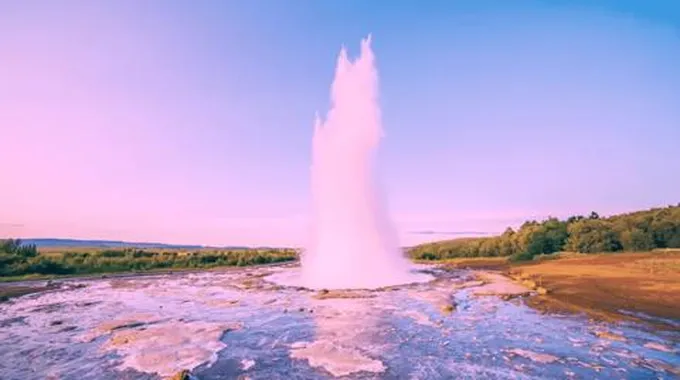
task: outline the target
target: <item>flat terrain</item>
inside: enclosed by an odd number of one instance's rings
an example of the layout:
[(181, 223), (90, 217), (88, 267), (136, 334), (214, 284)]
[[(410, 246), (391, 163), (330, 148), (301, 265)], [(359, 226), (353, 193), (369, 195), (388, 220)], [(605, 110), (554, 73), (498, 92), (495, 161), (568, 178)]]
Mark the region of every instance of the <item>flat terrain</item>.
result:
[(487, 269), (498, 270), (529, 287), (545, 289), (546, 294), (529, 298), (526, 303), (545, 312), (584, 312), (598, 318), (611, 320), (623, 318), (642, 319), (664, 323), (662, 319), (673, 320), (680, 325), (680, 250), (670, 250), (639, 253), (619, 253), (585, 254), (562, 253), (553, 259), (536, 260), (529, 262), (511, 263), (505, 258), (470, 258), (445, 260), (443, 265), (452, 268)]
[[(66, 282), (57, 290), (0, 304), (0, 372), (6, 380), (81, 379), (108, 379), (195, 378), (327, 379), (404, 378), (456, 378), (641, 379), (674, 378), (680, 375), (680, 331), (662, 331), (635, 324), (609, 324), (579, 316), (574, 318), (539, 313), (522, 302), (531, 291), (497, 271), (453, 272), (429, 268), (436, 281), (373, 290), (327, 291), (284, 286), (270, 281), (278, 274), (282, 278), (299, 274), (299, 268), (292, 265), (251, 267), (169, 275), (158, 278), (139, 276), (125, 278), (109, 276), (91, 281)], [(183, 372), (185, 377), (172, 377)]]
[[(680, 254), (680, 250), (637, 253), (619, 253), (585, 254), (562, 253), (527, 262), (509, 262), (506, 257), (464, 258), (439, 261), (443, 266), (455, 269), (494, 270), (505, 274), (517, 281), (544, 294), (527, 298), (527, 304), (544, 312), (567, 312), (586, 313), (598, 319), (639, 319), (666, 324), (680, 323)], [(94, 273), (71, 274), (76, 277), (100, 276), (106, 273), (118, 272), (124, 276), (146, 273), (160, 273), (170, 271), (200, 271), (223, 266), (219, 263), (202, 263), (201, 259), (194, 268), (182, 268), (185, 264), (182, 260), (167, 268), (142, 268), (134, 273), (123, 270), (108, 270), (101, 268)], [(217, 252), (199, 249), (197, 253), (158, 250), (151, 259), (146, 257), (133, 258), (127, 253), (122, 257), (103, 257), (101, 252), (89, 253), (104, 262), (152, 260), (156, 262), (160, 259), (197, 255), (195, 259), (199, 260), (204, 256), (215, 257)], [(0, 286), (0, 300), (44, 289), (44, 283), (26, 284), (19, 286)], [(59, 260), (67, 251), (84, 253), (89, 250), (81, 248), (73, 249), (42, 250), (41, 256)], [(291, 252), (260, 251), (264, 257), (273, 256), (279, 259), (293, 259), (295, 255)], [(18, 277), (0, 277), (0, 280), (27, 280), (38, 278), (43, 279), (66, 276), (29, 275)], [(218, 257), (229, 257), (237, 252), (220, 252)], [(245, 260), (246, 265), (257, 264), (256, 260)], [(250, 251), (245, 258), (258, 251)]]
[[(478, 258), (456, 258), (437, 261), (446, 267), (452, 269), (479, 269), (502, 270), (506, 270), (510, 267), (510, 263), (507, 257), (482, 257)], [(418, 261), (418, 262), (427, 264), (434, 262), (428, 260)]]
[(547, 289), (548, 294), (530, 299), (529, 303), (536, 307), (547, 310), (582, 311), (593, 313), (606, 318), (642, 313), (654, 317), (670, 319), (680, 322), (680, 251), (641, 253), (613, 253), (593, 255), (575, 255), (554, 260), (545, 260), (534, 263), (509, 266), (508, 273), (516, 279), (528, 279)]
[(0, 302), (3, 302), (9, 299), (14, 297), (18, 297), (29, 294), (43, 291), (50, 290), (56, 288), (56, 286), (50, 285), (24, 285), (20, 286), (6, 286), (0, 287)]
[(161, 248), (157, 249), (147, 248), (143, 249), (130, 247), (115, 248), (79, 247), (60, 247), (36, 249), (30, 246), (21, 248), (16, 244), (5, 249), (9, 252), (0, 252), (0, 282), (7, 282), (65, 277), (99, 275), (118, 273), (145, 273), (159, 271), (196, 270), (223, 267), (237, 267), (277, 263), (297, 260), (297, 251), (293, 249), (265, 248), (227, 248), (223, 249), (211, 248), (187, 249)]

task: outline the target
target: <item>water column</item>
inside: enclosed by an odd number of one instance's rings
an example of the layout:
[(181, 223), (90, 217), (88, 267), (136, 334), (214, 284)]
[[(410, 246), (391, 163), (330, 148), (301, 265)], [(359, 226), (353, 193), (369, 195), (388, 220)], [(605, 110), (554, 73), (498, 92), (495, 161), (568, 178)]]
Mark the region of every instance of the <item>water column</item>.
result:
[(370, 288), (410, 282), (409, 264), (403, 255), (398, 243), (394, 227), (389, 217), (376, 173), (376, 153), (383, 132), (378, 101), (378, 79), (370, 36), (361, 42), (360, 56), (354, 62), (348, 59), (346, 50), (342, 47), (338, 60), (331, 92), (331, 107), (324, 121), (317, 116), (314, 131), (312, 151), (311, 181), (314, 215), (313, 237), (302, 258), (302, 279), (305, 286), (316, 288)]

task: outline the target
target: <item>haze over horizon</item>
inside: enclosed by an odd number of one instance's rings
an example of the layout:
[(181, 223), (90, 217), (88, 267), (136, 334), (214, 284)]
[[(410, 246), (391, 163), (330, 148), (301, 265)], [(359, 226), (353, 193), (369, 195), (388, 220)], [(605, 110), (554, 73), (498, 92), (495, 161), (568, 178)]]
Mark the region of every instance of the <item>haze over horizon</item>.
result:
[(530, 218), (590, 213), (611, 214), (680, 202), (680, 159), (677, 154), (680, 127), (680, 6), (660, 1), (574, 1), (570, 3), (475, 1), (393, 4), (388, 8), (362, 1), (293, 3), (220, 1), (186, 2), (75, 2), (0, 2), (0, 135), (4, 143), (0, 151), (0, 237), (54, 237), (213, 245), (301, 245), (308, 227), (310, 151), (315, 111), (326, 109), (338, 50), (344, 44), (353, 58), (357, 53), (357, 41), (371, 32), (380, 80), (380, 103), (386, 137), (381, 145), (381, 172), (402, 246), (430, 240), (457, 231), (499, 232)]

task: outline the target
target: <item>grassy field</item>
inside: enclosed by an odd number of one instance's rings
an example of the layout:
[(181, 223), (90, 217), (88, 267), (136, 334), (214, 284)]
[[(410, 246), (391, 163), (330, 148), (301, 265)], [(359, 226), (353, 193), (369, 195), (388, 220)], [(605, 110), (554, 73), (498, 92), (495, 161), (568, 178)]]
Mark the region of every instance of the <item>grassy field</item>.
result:
[(0, 254), (0, 281), (13, 281), (26, 279), (51, 278), (62, 276), (81, 276), (99, 274), (129, 272), (145, 272), (194, 269), (207, 269), (219, 267), (240, 266), (269, 264), (297, 260), (298, 252), (293, 249), (217, 249), (211, 248), (186, 250), (172, 249), (104, 248), (70, 247), (48, 248), (37, 250), (33, 247), (6, 241)]
[(272, 264), (297, 260), (298, 252), (293, 249), (217, 249), (211, 248), (186, 250), (166, 249), (61, 247), (36, 250), (29, 249), (21, 250), (5, 247), (4, 251), (0, 253), (0, 302), (22, 295), (57, 288), (57, 284), (34, 283), (10, 284), (14, 282), (33, 280), (46, 280), (75, 277), (84, 278), (107, 275), (125, 275), (152, 274), (177, 271), (201, 271), (240, 266)]

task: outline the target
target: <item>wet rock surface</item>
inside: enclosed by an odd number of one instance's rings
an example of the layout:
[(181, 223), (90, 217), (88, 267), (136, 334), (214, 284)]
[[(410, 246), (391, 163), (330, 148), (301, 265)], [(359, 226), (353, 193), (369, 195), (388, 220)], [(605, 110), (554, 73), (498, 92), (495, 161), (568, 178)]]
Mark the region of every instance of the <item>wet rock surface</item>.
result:
[(0, 372), (2, 379), (164, 379), (179, 378), (208, 379), (240, 378), (259, 379), (401, 379), (585, 378), (590, 379), (630, 378), (675, 378), (680, 375), (680, 331), (652, 331), (630, 323), (612, 325), (579, 316), (540, 314), (522, 302), (536, 292), (495, 273), (428, 271), (437, 278), (431, 282), (371, 291), (311, 290), (270, 283), (267, 275), (291, 268), (252, 268), (239, 271), (195, 273), (92, 280), (84, 287), (77, 281), (66, 281), (60, 290), (28, 295), (0, 305)]

